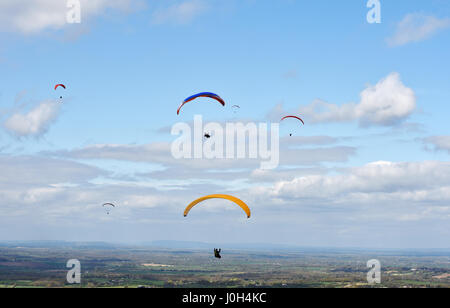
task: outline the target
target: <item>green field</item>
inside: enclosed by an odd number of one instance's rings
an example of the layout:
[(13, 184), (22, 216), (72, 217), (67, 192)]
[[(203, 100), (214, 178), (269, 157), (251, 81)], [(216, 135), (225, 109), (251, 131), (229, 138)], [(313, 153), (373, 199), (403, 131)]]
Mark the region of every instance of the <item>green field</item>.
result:
[[(367, 284), (366, 276), (369, 269), (365, 267), (367, 260), (375, 258), (382, 263), (382, 283), (375, 287), (450, 287), (450, 256), (443, 254), (404, 254), (392, 252), (338, 251), (250, 251), (224, 250), (220, 260), (214, 258), (211, 251), (200, 249), (133, 248), (125, 247), (112, 248), (22, 247), (0, 247), (0, 287), (101, 287), (151, 287), (155, 288), (168, 287), (247, 287), (283, 287), (287, 288), (322, 287), (340, 288), (365, 287), (373, 287)], [(65, 282), (67, 273), (66, 262), (70, 259), (78, 259), (81, 263), (82, 285), (70, 285)]]

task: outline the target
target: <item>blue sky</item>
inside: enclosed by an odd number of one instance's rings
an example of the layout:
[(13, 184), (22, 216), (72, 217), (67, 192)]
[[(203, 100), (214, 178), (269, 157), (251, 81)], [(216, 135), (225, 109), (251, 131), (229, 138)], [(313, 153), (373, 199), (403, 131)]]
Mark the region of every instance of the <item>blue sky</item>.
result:
[[(368, 24), (366, 1), (242, 1), (190, 0), (156, 1), (125, 0), (81, 2), (82, 23), (67, 25), (65, 1), (33, 1), (3, 1), (0, 5), (0, 143), (0, 164), (4, 171), (0, 177), (0, 239), (104, 240), (130, 242), (171, 239), (219, 242), (276, 242), (311, 246), (418, 247), (448, 247), (450, 211), (450, 141), (448, 120), (450, 92), (450, 4), (446, 1), (381, 1), (381, 24)], [(234, 163), (175, 161), (170, 157), (170, 143), (176, 138), (167, 133), (167, 128), (180, 121), (191, 122), (195, 114), (202, 114), (205, 121), (272, 121), (282, 114), (301, 114), (307, 124), (301, 128), (288, 124), (281, 127), (282, 137), (294, 130), (295, 138), (282, 140), (281, 165), (276, 170), (261, 172), (252, 162), (238, 161)], [(220, 201), (213, 201), (201, 208), (192, 220), (182, 219), (182, 209), (195, 197), (225, 191), (247, 200), (254, 213), (254, 219), (245, 222), (239, 211)], [(212, 91), (222, 96), (228, 104), (241, 106), (238, 114), (204, 100), (186, 107), (180, 117), (175, 111), (184, 98), (201, 91)], [(101, 206), (105, 202), (116, 202), (118, 210), (105, 218)], [(55, 83), (64, 83), (68, 89), (53, 91)], [(64, 96), (63, 104), (57, 103), (60, 94)]]

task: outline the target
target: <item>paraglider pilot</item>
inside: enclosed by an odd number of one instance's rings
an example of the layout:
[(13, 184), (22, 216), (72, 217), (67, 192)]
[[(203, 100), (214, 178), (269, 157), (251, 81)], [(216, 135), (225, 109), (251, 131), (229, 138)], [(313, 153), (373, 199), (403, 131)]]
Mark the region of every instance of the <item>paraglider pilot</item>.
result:
[(220, 251), (221, 253), (221, 249), (218, 249), (214, 248), (214, 252), (215, 258), (221, 259), (219, 258), (221, 258)]

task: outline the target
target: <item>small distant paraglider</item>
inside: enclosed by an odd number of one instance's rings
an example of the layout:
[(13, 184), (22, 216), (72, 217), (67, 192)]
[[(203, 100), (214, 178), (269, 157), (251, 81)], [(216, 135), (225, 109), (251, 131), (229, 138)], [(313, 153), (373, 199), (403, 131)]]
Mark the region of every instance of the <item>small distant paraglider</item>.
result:
[(281, 119), (281, 121), (285, 120), (286, 119), (291, 118), (299, 120), (303, 125), (305, 124), (303, 120), (299, 117), (298, 116), (288, 115), (290, 116), (286, 116)]
[(180, 113), (181, 108), (187, 103), (201, 97), (204, 97), (211, 98), (217, 101), (224, 106), (225, 106), (225, 102), (219, 95), (209, 92), (203, 92), (191, 96), (187, 98), (182, 102), (177, 111), (177, 115), (181, 114)]
[(214, 254), (215, 258), (221, 259), (221, 254), (220, 256), (221, 251), (220, 247), (219, 249), (214, 248)]
[[(54, 88), (55, 92), (58, 88), (58, 87), (62, 87), (62, 88), (66, 89), (66, 86), (63, 84), (56, 84)], [(60, 99), (62, 99), (62, 96), (60, 96)]]
[(205, 133), (204, 136), (206, 139), (210, 139), (211, 137), (212, 136), (208, 133)]
[(238, 105), (233, 105), (232, 107), (233, 113), (235, 113), (236, 114), (240, 108), (240, 106)]
[[(305, 123), (300, 117), (292, 115), (287, 116), (283, 117), (280, 121), (281, 122), (287, 119), (294, 119), (299, 120), (304, 126), (305, 124)], [(291, 132), (290, 134), (291, 138), (293, 134)]]
[(106, 211), (107, 213), (107, 215), (109, 215), (111, 210), (113, 209), (111, 208), (115, 208), (115, 205), (111, 203), (105, 203), (104, 202), (103, 207)]

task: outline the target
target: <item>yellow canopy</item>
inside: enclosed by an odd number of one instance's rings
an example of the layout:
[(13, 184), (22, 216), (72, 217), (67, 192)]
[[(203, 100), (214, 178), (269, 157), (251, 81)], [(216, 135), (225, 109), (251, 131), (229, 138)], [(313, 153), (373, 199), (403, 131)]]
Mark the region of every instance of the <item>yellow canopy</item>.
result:
[(229, 200), (235, 203), (241, 207), (245, 212), (247, 214), (247, 218), (250, 218), (251, 214), (250, 208), (241, 200), (233, 196), (220, 194), (216, 194), (214, 195), (210, 195), (202, 197), (190, 203), (186, 208), (184, 212), (184, 217), (186, 217), (191, 209), (196, 205), (199, 203), (209, 199), (224, 199)]

